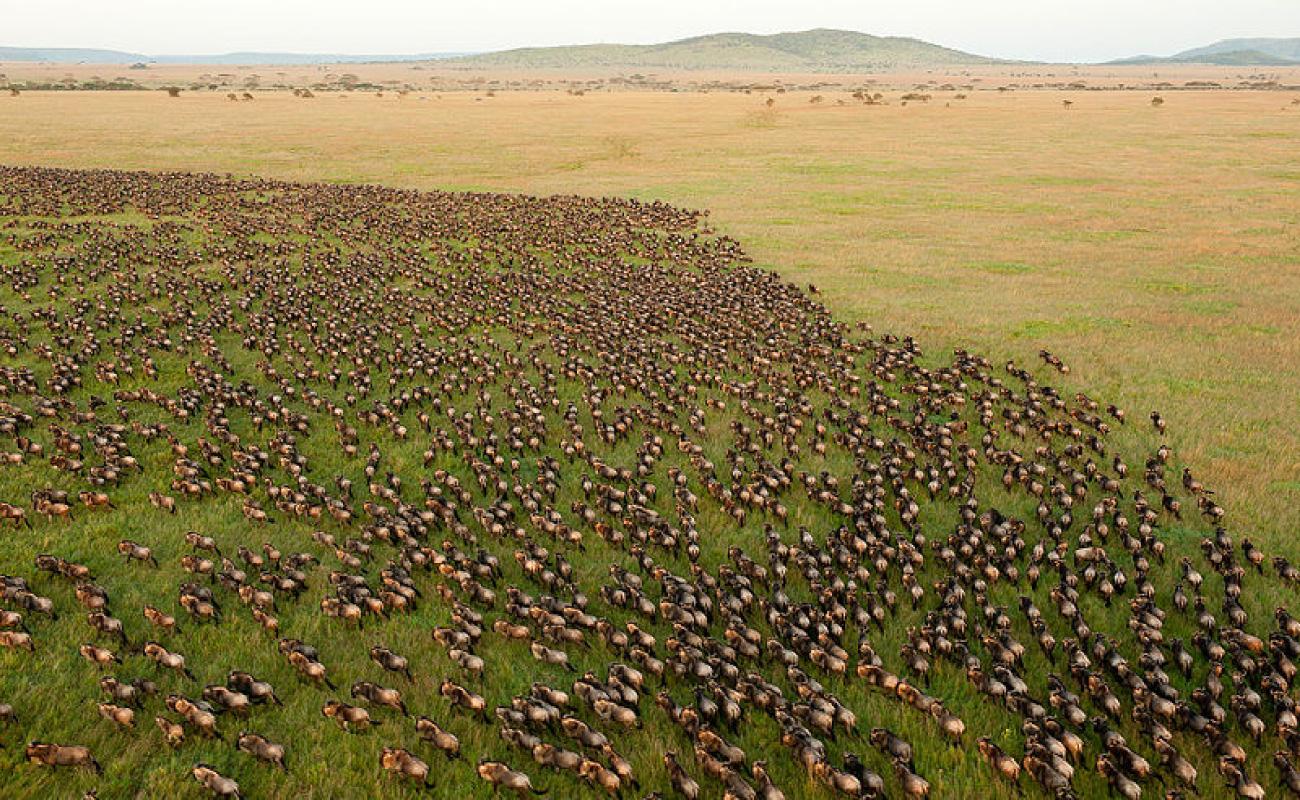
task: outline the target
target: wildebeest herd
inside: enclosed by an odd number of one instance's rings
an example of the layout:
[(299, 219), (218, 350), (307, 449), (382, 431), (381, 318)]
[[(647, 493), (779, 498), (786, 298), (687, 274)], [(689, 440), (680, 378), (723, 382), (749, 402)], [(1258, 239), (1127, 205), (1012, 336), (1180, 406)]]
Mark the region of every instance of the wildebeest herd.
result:
[(749, 264), (740, 247), (693, 212), (630, 200), (421, 192), (194, 175), (0, 167), (0, 744), (2, 796), (97, 796), (338, 797), (477, 794), (691, 798), (908, 797), (1257, 797), (1300, 790), (1300, 727), (1291, 690), (1300, 653), (1300, 622), (1285, 607), (1300, 585), (1300, 569), (1254, 545), (1166, 442), (1164, 422), (1049, 383), (1078, 379), (1048, 351), (1038, 371), (965, 352), (924, 353), (915, 341), (839, 323), (807, 292)]

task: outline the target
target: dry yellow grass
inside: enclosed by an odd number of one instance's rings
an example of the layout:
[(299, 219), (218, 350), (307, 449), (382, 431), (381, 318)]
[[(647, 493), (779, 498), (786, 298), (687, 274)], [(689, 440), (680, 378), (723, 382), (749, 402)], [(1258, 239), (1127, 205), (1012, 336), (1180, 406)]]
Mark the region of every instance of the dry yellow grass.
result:
[(885, 73), (774, 73), (757, 71), (621, 69), (605, 68), (527, 70), (474, 67), (447, 62), (394, 62), (288, 65), (152, 64), (146, 69), (133, 69), (127, 64), (75, 64), (44, 62), (0, 62), (0, 82), (53, 84), (65, 81), (124, 80), (151, 87), (217, 84), (221, 91), (242, 90), (250, 84), (267, 90), (277, 85), (300, 86), (334, 82), (341, 76), (353, 75), (359, 83), (395, 86), (409, 85), (419, 90), (499, 86), (554, 87), (590, 85), (638, 75), (653, 84), (672, 84), (681, 89), (714, 85), (770, 85), (856, 88), (866, 84), (906, 91), (927, 83), (994, 89), (999, 87), (1050, 88), (1078, 83), (1088, 88), (1144, 87), (1162, 85), (1183, 88), (1189, 83), (1212, 82), (1228, 88), (1268, 80), (1287, 86), (1300, 85), (1300, 67), (1264, 66), (1221, 66), (1190, 64), (1137, 65), (1001, 64), (915, 68)]
[(254, 102), (229, 102), (223, 94), (39, 93), (0, 98), (0, 163), (254, 173), (278, 178), (378, 182), (409, 187), (629, 195), (712, 209), (715, 226), (740, 238), (759, 263), (822, 288), (824, 301), (844, 317), (915, 336), (930, 349), (970, 346), (996, 357), (1030, 361), (1045, 346), (1074, 369), (1064, 386), (1122, 402), (1136, 425), (1155, 407), (1170, 421), (1171, 439), (1251, 534), (1296, 555), (1290, 536), (1300, 525), (1300, 166), (1300, 108), (1281, 92), (1167, 92), (1159, 109), (1142, 92), (975, 92), (963, 101), (944, 91), (925, 104), (858, 106), (843, 92), (826, 92), (818, 105), (807, 94), (783, 93), (769, 110), (759, 95), (626, 92), (572, 97), (559, 92), (376, 96), (323, 94), (307, 101), (285, 93), (260, 93)]

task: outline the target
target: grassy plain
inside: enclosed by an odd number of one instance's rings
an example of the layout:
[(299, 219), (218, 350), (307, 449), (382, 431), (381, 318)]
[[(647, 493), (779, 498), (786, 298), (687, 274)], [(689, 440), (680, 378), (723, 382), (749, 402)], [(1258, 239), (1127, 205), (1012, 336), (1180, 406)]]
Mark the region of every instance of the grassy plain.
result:
[[(843, 91), (773, 95), (730, 93), (596, 92), (580, 98), (559, 92), (328, 94), (302, 100), (286, 92), (258, 92), (253, 102), (229, 102), (222, 93), (98, 92), (0, 95), (0, 163), (227, 172), (300, 180), (381, 183), (406, 187), (633, 196), (710, 209), (713, 226), (739, 238), (758, 263), (802, 284), (814, 283), (839, 317), (914, 336), (931, 352), (959, 347), (1029, 364), (1046, 347), (1072, 367), (1055, 385), (1121, 403), (1138, 426), (1153, 407), (1164, 412), (1178, 457), (1217, 491), (1238, 536), (1250, 536), (1271, 552), (1300, 556), (1300, 338), (1300, 108), (1281, 92), (1163, 92), (1164, 105), (1152, 108), (1150, 92), (1001, 92), (935, 93), (930, 102), (859, 106)], [(235, 772), (251, 796), (336, 797), (335, 784), (415, 798), (379, 773), (373, 758), (377, 743), (412, 744), (410, 731), (395, 724), (371, 737), (343, 737), (319, 720), (319, 697), (295, 688), (283, 713), (259, 715), (252, 726), (318, 760), (294, 759), (292, 777), (251, 768), (224, 745), (205, 744), (163, 755), (153, 730), (128, 740), (65, 715), (60, 698), (85, 695), (86, 668), (74, 659), (71, 640), (60, 643), (60, 667), (41, 677), (20, 675), (21, 655), (3, 654), (8, 700), (39, 684), (41, 708), (25, 725), (50, 737), (79, 737), (118, 766), (101, 796), (201, 796), (184, 772), (199, 757)], [(888, 725), (918, 745), (918, 766), (941, 797), (1014, 796), (993, 783), (978, 757), (938, 743), (927, 723), (862, 689), (835, 683), (866, 720)], [(91, 518), (85, 548), (59, 554), (104, 567), (110, 543), (133, 524), (172, 569), (182, 551), (169, 520), (131, 521), (127, 512), (151, 486), (135, 485), (121, 495), (122, 511)], [(215, 655), (194, 667), (202, 682), (218, 680), (233, 663), (292, 687), (287, 669), (241, 616), (235, 653), (207, 629), (187, 632), (185, 651)], [(410, 624), (390, 624), (368, 632), (426, 665), (417, 694), (431, 694), (433, 676), (448, 669), (426, 634), (446, 613), (429, 602)], [(286, 629), (324, 647), (326, 659), (347, 677), (378, 677), (350, 643), (306, 603), (282, 616)], [(936, 693), (960, 697), (953, 710), (1012, 744), (1014, 718), (961, 690), (966, 679), (949, 669), (936, 676)], [(5, 740), (15, 796), (45, 797), (93, 786), (93, 780), (18, 767), (14, 742)], [(188, 507), (176, 526), (219, 532), (238, 516), (236, 500)], [(147, 576), (114, 599), (129, 610), (174, 589), (174, 582)], [(5, 555), (5, 563), (27, 565), (60, 534), (38, 522), (38, 535)], [(776, 777), (793, 797), (826, 796), (781, 756)], [(525, 685), (533, 662), (498, 644), (484, 654)], [(455, 722), (469, 752), (506, 753), (483, 727)], [(639, 774), (649, 774), (670, 734), (634, 754)], [(558, 798), (579, 793), (577, 781), (535, 770)], [(756, 753), (775, 732), (771, 725), (747, 731), (738, 743)], [(1223, 797), (1209, 760), (1197, 757), (1206, 793)], [(1246, 599), (1253, 618), (1266, 620), (1272, 594)], [(1083, 769), (1083, 796), (1103, 797), (1101, 782)], [(455, 783), (462, 796), (488, 796), (479, 781)], [(155, 474), (169, 461), (160, 448), (146, 454)], [(600, 652), (576, 658), (582, 668), (601, 668)], [(904, 637), (897, 629), (877, 644), (895, 650)], [(504, 682), (489, 702), (508, 698)]]
[(1300, 67), (1229, 67), (1195, 64), (1134, 65), (982, 64), (898, 68), (890, 71), (867, 72), (738, 70), (709, 69), (675, 70), (624, 67), (548, 68), (486, 67), (444, 62), (390, 62), (296, 65), (151, 64), (145, 69), (133, 69), (126, 65), (78, 64), (43, 62), (0, 62), (0, 86), (97, 82), (133, 82), (145, 87), (217, 85), (217, 91), (309, 87), (336, 82), (348, 74), (359, 84), (427, 91), (503, 88), (543, 90), (598, 86), (685, 91), (759, 85), (845, 89), (850, 91), (867, 85), (907, 91), (926, 84), (991, 89), (1002, 87), (1028, 89), (1192, 88), (1199, 84), (1239, 89), (1264, 82), (1283, 87), (1300, 86)]
[[(958, 101), (950, 91), (919, 103), (860, 106), (845, 93), (784, 93), (768, 108), (760, 94), (617, 92), (575, 97), (559, 92), (328, 94), (301, 100), (286, 92), (262, 92), (251, 102), (229, 102), (221, 93), (28, 93), (0, 99), (0, 163), (216, 171), (300, 180), (365, 181), (411, 187), (634, 196), (711, 209), (714, 226), (739, 238), (758, 262), (800, 283), (815, 283), (838, 315), (917, 338), (928, 349), (968, 346), (998, 358), (1032, 361), (1041, 347), (1060, 355), (1073, 369), (1063, 386), (1118, 400), (1138, 425), (1156, 408), (1169, 420), (1172, 443), (1212, 487), (1248, 534), (1296, 556), (1293, 534), (1300, 526), (1300, 340), (1300, 109), (1289, 92), (1167, 91), (1159, 108), (1142, 92), (977, 91)], [(1095, 84), (1138, 75), (1130, 68), (1084, 76)], [(1199, 72), (1230, 84), (1241, 71)]]

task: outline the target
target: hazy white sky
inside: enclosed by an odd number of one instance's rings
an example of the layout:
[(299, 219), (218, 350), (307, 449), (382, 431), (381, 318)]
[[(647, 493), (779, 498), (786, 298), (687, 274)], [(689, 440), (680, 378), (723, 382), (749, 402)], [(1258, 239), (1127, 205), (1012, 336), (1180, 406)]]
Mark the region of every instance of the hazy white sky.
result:
[(153, 54), (208, 53), (242, 50), (355, 53), (398, 53), (485, 50), (522, 46), (602, 42), (648, 43), (719, 31), (775, 32), (820, 27), (846, 28), (884, 35), (907, 35), (994, 57), (1090, 62), (1142, 53), (1167, 54), (1222, 38), (1249, 36), (1300, 36), (1300, 0), (644, 0), (635, 3), (624, 0), (417, 0), (0, 0), (0, 45), (100, 47)]

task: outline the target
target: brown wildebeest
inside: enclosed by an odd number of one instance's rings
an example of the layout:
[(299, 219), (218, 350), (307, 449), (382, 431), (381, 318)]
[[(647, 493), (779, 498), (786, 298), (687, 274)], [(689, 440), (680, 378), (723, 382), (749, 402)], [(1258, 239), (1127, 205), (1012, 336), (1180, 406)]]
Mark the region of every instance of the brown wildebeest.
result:
[(191, 774), (197, 782), (216, 797), (221, 798), (231, 798), (239, 800), (243, 797), (238, 783), (232, 779), (223, 776), (210, 766), (203, 763), (198, 763), (191, 769)]
[(75, 767), (88, 767), (98, 774), (102, 774), (103, 770), (87, 747), (76, 745), (61, 745), (33, 741), (26, 746), (25, 757), (30, 763), (56, 767), (66, 766)]
[(537, 795), (543, 795), (547, 792), (533, 787), (529, 776), (522, 772), (514, 770), (502, 762), (479, 760), (476, 771), (481, 778), (493, 785), (494, 792), (499, 788), (511, 790), (521, 797), (530, 792)]
[(430, 786), (431, 770), (428, 764), (406, 749), (385, 747), (381, 752), (380, 763), (384, 769), (397, 775), (406, 777), (425, 786)]

